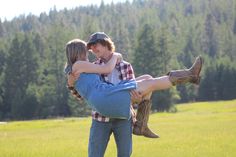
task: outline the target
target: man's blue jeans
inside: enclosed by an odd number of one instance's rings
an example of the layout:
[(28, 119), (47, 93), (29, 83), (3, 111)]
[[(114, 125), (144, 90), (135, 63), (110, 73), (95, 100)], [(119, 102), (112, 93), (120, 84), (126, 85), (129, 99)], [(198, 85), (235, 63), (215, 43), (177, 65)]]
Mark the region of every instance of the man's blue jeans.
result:
[(111, 133), (115, 134), (114, 135), (117, 148), (117, 156), (120, 157), (130, 157), (132, 152), (132, 124), (131, 119), (129, 120), (114, 119), (110, 119), (110, 122), (99, 122), (95, 120), (92, 121), (92, 125), (90, 129), (89, 146), (88, 150), (89, 154), (89, 157), (104, 157), (105, 151), (110, 138)]

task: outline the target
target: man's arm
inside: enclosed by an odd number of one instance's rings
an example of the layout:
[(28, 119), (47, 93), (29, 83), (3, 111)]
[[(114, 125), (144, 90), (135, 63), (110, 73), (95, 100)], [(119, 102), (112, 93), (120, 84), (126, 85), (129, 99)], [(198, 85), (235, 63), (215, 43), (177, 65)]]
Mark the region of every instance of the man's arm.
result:
[(71, 94), (78, 100), (81, 101), (84, 99), (82, 97), (77, 91), (74, 87), (75, 86), (70, 86), (72, 87), (68, 86), (66, 87), (70, 90)]
[(75, 77), (71, 74), (69, 75), (67, 75), (67, 80), (68, 78), (67, 83), (67, 87), (71, 93), (77, 100), (81, 101), (84, 99), (82, 97), (77, 91), (74, 87)]
[[(128, 80), (135, 79), (134, 71), (132, 65), (128, 62), (124, 61), (120, 63), (120, 66), (121, 76), (123, 80)], [(142, 97), (141, 92), (140, 94), (137, 90), (133, 90), (129, 93), (131, 94), (131, 98), (132, 102), (140, 102), (142, 101)]]

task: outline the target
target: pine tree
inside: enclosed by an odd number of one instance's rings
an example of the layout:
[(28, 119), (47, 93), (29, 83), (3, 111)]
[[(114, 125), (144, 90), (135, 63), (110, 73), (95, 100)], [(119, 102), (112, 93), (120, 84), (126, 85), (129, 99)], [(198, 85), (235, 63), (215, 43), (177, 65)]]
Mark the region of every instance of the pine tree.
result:
[[(185, 67), (186, 68), (192, 67), (191, 66), (194, 60), (196, 54), (197, 54), (194, 46), (193, 39), (193, 31), (191, 28), (190, 30), (186, 40), (186, 44), (184, 48), (182, 53), (178, 57)], [(177, 86), (177, 90), (179, 91), (181, 99), (180, 102), (185, 102), (194, 101), (197, 96), (197, 90), (193, 85), (189, 85), (183, 84), (185, 85), (179, 85)]]
[(199, 88), (199, 93), (198, 100), (202, 100), (200, 101), (207, 100), (215, 100), (216, 98), (216, 86), (218, 82), (215, 81), (216, 75), (216, 66), (214, 62), (211, 66), (207, 67), (206, 68), (205, 72), (206, 74), (210, 74), (211, 75), (207, 75), (203, 78), (205, 79), (201, 81), (201, 84)]
[(44, 70), (40, 71), (44, 74), (40, 76), (45, 79), (41, 81), (40, 94), (42, 99), (40, 100), (40, 104), (42, 104), (43, 108), (40, 108), (40, 113), (43, 117), (52, 116), (66, 116), (70, 115), (70, 110), (68, 104), (68, 91), (66, 88), (66, 83), (65, 76), (63, 72), (63, 70), (65, 63), (65, 52), (64, 48), (67, 41), (64, 40), (68, 38), (67, 35), (67, 31), (63, 31), (63, 28), (60, 26), (55, 26), (53, 30), (51, 30), (49, 37), (47, 40), (50, 41), (49, 46), (49, 48), (45, 54), (46, 58), (44, 62), (45, 64), (43, 67)]
[(6, 56), (4, 50), (0, 49), (0, 77), (1, 75), (2, 74), (4, 69), (5, 61)]
[(150, 25), (146, 24), (145, 24), (139, 34), (137, 38), (137, 41), (136, 46), (134, 49), (134, 56), (133, 65), (135, 72), (138, 76), (144, 74), (149, 74), (153, 76), (156, 76), (161, 73), (162, 69), (162, 67), (160, 67), (160, 63), (161, 59), (158, 53), (158, 51), (156, 41), (157, 41), (154, 35), (155, 34), (154, 30)]
[[(5, 118), (13, 118), (15, 119), (30, 118), (29, 115), (33, 116), (35, 111), (37, 102), (33, 97), (31, 93), (27, 93), (27, 90), (31, 83), (32, 83), (36, 80), (37, 61), (34, 55), (35, 50), (33, 46), (31, 41), (30, 36), (16, 35), (11, 44), (9, 51), (9, 56), (7, 57), (6, 64), (5, 76), (4, 87), (5, 90), (4, 95), (4, 108)], [(34, 102), (29, 102), (29, 97)], [(27, 110), (28, 106), (32, 110)], [(26, 109), (28, 112), (26, 114)], [(35, 108), (31, 107), (34, 106)]]
[[(135, 70), (135, 73), (139, 75), (144, 74), (149, 74), (153, 76), (154, 77), (162, 75), (167, 72), (167, 69), (169, 69), (169, 62), (171, 57), (169, 52), (168, 51), (168, 43), (166, 31), (165, 29), (161, 29), (162, 34), (161, 32), (160, 36), (154, 36), (157, 34), (154, 30), (149, 24), (145, 24), (139, 34), (138, 37), (135, 49), (134, 56), (133, 66)], [(172, 107), (173, 100), (172, 97), (173, 92), (170, 90), (167, 90), (163, 91), (155, 92), (152, 97), (153, 103), (153, 109), (161, 111), (168, 110)]]
[(236, 35), (236, 16), (234, 20), (233, 31), (234, 35)]
[(131, 56), (129, 56), (130, 54), (130, 50), (129, 52), (130, 48), (129, 49), (130, 45), (130, 42), (128, 36), (128, 30), (126, 29), (125, 22), (121, 19), (123, 18), (118, 18), (121, 20), (118, 20), (116, 25), (115, 26), (115, 30), (112, 36), (114, 42), (116, 46), (116, 51), (122, 53), (124, 59), (126, 60), (130, 60)]
[(215, 22), (214, 17), (210, 14), (208, 14), (205, 21), (205, 32), (204, 36), (205, 36), (203, 40), (203, 51), (207, 53), (208, 55), (212, 57), (216, 57), (218, 52), (218, 45), (217, 38), (215, 32), (214, 26), (216, 25)]
[(22, 80), (19, 79), (20, 74), (20, 70), (17, 68), (20, 68), (20, 61), (21, 55), (20, 44), (20, 40), (19, 42), (21, 36), (16, 36), (13, 40), (9, 51), (9, 55), (7, 58), (6, 63), (5, 78), (4, 85), (3, 85), (5, 90), (4, 94), (4, 98), (3, 103), (4, 105), (2, 110), (4, 114), (3, 117), (6, 118), (10, 118), (11, 114), (11, 108), (12, 102), (15, 92), (16, 89), (21, 88), (16, 85), (20, 84), (18, 85), (20, 86)]
[(4, 26), (2, 23), (2, 22), (0, 18), (0, 39), (2, 36), (3, 38), (5, 33)]
[[(160, 72), (159, 76), (167, 73), (170, 69), (171, 54), (169, 50), (169, 37), (167, 32), (169, 26), (165, 25), (161, 27), (159, 35), (157, 41), (157, 45), (158, 63), (156, 64), (159, 64)], [(174, 101), (177, 101), (175, 100), (178, 96), (179, 97), (174, 87), (170, 89), (158, 92), (153, 95), (153, 108), (159, 111), (168, 111), (172, 110)]]
[(4, 107), (3, 102), (3, 96), (4, 98), (3, 91), (4, 91), (3, 84), (3, 80), (4, 82), (3, 78), (4, 74), (5, 60), (5, 54), (4, 50), (1, 49), (0, 52), (0, 121), (3, 117), (3, 105)]

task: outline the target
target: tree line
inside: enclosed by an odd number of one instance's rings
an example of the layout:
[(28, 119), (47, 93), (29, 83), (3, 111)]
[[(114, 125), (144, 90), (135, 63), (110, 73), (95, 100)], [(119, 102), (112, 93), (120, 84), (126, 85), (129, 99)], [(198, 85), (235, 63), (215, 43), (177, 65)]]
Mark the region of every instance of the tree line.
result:
[[(152, 97), (152, 111), (175, 111), (173, 104), (182, 102), (224, 100), (232, 99), (236, 98), (236, 22), (236, 0), (200, 0), (196, 1), (184, 0), (162, 0), (158, 1), (154, 0), (134, 0), (131, 2), (104, 4), (103, 0), (99, 6), (94, 5), (79, 7), (69, 10), (65, 9), (59, 11), (55, 8), (51, 9), (48, 14), (42, 12), (39, 16), (31, 15), (21, 15), (9, 21), (0, 19), (0, 120), (28, 119), (45, 118), (63, 116), (85, 116), (90, 114), (90, 108), (83, 102), (78, 102), (71, 96), (66, 87), (66, 78), (63, 72), (63, 68), (65, 63), (65, 46), (66, 42), (74, 38), (79, 38), (87, 41), (90, 34), (97, 31), (104, 31), (111, 37), (116, 46), (116, 51), (122, 53), (124, 58), (132, 64), (135, 71), (135, 75), (150, 74), (153, 76), (160, 76), (165, 74), (172, 69), (189, 68), (197, 55), (202, 55), (204, 59), (204, 66), (200, 86), (189, 85), (182, 85), (163, 91), (155, 92)], [(94, 59), (92, 55), (89, 58)]]

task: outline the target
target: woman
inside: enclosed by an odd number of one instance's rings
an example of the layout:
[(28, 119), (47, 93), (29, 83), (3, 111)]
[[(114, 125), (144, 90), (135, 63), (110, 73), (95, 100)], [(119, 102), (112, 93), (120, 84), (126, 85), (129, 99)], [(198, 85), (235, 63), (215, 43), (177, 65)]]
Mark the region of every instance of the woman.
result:
[(201, 70), (202, 64), (202, 58), (198, 57), (193, 65), (190, 69), (184, 70), (171, 71), (167, 76), (162, 76), (162, 77), (139, 80), (124, 81), (116, 85), (111, 84), (103, 81), (99, 74), (110, 73), (115, 66), (117, 62), (121, 59), (121, 55), (117, 53), (113, 53), (112, 57), (107, 64), (103, 65), (97, 65), (89, 62), (86, 42), (79, 39), (75, 39), (68, 42), (66, 46), (67, 65), (65, 70), (68, 75), (68, 86), (74, 86), (74, 81), (71, 76), (74, 74), (80, 74), (79, 78), (75, 82), (75, 88), (90, 106), (103, 115), (108, 117), (115, 118), (123, 118), (127, 119), (130, 118), (130, 106), (131, 100), (130, 95), (130, 91), (134, 89), (138, 90), (143, 96), (148, 94), (153, 91), (158, 90), (167, 89), (177, 84), (188, 82), (198, 84), (200, 79), (199, 74)]

